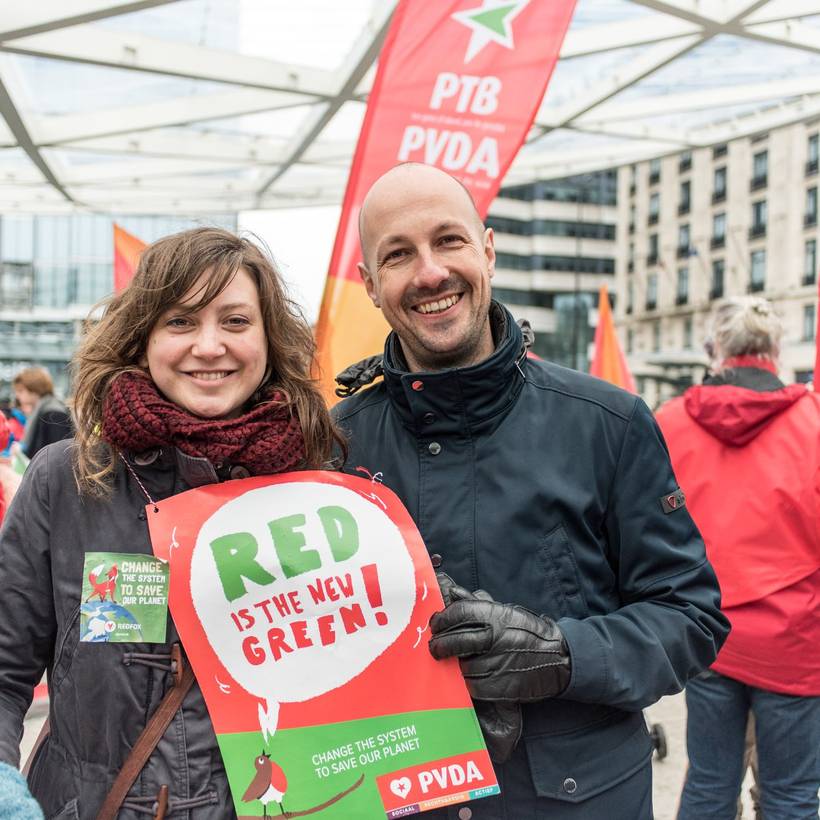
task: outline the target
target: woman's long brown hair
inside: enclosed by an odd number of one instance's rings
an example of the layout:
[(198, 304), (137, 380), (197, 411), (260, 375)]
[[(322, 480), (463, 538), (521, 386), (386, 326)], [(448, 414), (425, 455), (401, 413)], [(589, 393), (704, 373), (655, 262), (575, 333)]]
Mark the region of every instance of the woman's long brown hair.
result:
[(104, 497), (109, 495), (116, 454), (100, 436), (104, 403), (113, 379), (126, 370), (142, 370), (139, 363), (146, 351), (149, 335), (162, 314), (189, 295), (206, 271), (207, 283), (198, 292), (195, 304), (190, 305), (191, 313), (205, 306), (220, 294), (240, 268), (246, 269), (257, 285), (267, 344), (267, 372), (256, 398), (257, 402), (268, 387), (275, 386), (300, 421), (305, 441), (307, 468), (328, 467), (335, 442), (344, 450), (344, 442), (331, 419), (323, 398), (309, 374), (314, 353), (313, 337), (298, 307), (288, 296), (280, 276), (268, 256), (251, 241), (218, 228), (198, 228), (162, 238), (143, 251), (134, 278), (127, 288), (103, 302), (104, 312), (99, 322), (90, 326), (72, 361), (75, 391), (73, 403), (76, 425), (75, 475), (81, 493)]

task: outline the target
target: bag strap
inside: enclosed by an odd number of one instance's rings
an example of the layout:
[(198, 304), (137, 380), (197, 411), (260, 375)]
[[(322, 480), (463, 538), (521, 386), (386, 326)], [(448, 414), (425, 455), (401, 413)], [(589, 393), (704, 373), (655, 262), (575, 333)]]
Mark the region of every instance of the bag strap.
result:
[(123, 801), (168, 727), (195, 679), (191, 665), (185, 663), (178, 643), (172, 646), (172, 661), (175, 665), (174, 685), (168, 691), (137, 739), (114, 782), (97, 816), (97, 820), (114, 820)]

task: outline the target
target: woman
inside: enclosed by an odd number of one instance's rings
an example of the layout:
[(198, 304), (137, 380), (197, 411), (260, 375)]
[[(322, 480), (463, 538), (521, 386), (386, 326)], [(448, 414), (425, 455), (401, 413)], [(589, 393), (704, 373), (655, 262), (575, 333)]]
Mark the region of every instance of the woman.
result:
[(785, 386), (776, 375), (782, 332), (781, 322), (768, 302), (755, 296), (729, 300), (716, 310), (712, 346), (715, 362), (712, 376), (660, 410), (657, 417), (668, 442), (674, 467), (692, 515), (703, 534), (709, 557), (721, 583), (723, 608), (733, 628), (712, 669), (686, 684), (687, 744), (690, 763), (680, 807), (679, 820), (733, 820), (743, 774), (744, 742), (749, 712), (754, 715), (762, 809), (765, 820), (817, 820), (820, 779), (820, 522), (820, 397), (802, 385)]
[[(196, 229), (160, 240), (143, 252), (133, 283), (111, 300), (100, 322), (90, 330), (75, 358), (76, 441), (49, 446), (33, 460), (7, 517), (0, 546), (0, 761), (18, 765), (21, 723), (43, 669), (48, 669), (51, 732), (33, 762), (28, 784), (49, 818), (95, 818), (135, 742), (163, 699), (185, 675), (174, 623), (169, 619), (165, 645), (80, 642), (80, 608), (86, 552), (151, 553), (145, 504), (217, 480), (328, 465), (336, 434), (320, 395), (308, 376), (313, 347), (310, 332), (290, 301), (272, 264), (254, 244), (219, 229)], [(119, 807), (119, 817), (231, 818), (235, 815), (214, 734), (198, 685), (194, 683)]]
[(28, 458), (32, 458), (42, 447), (72, 436), (73, 430), (70, 414), (66, 407), (54, 394), (53, 382), (48, 371), (40, 367), (31, 367), (18, 372), (12, 383), (16, 401), (27, 419), (23, 436), (19, 446), (22, 451)]

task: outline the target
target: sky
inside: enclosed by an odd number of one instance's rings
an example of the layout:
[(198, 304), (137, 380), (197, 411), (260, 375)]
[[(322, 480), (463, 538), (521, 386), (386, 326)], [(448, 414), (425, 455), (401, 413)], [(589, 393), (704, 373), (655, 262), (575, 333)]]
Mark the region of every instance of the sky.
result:
[(239, 230), (255, 233), (267, 246), (278, 265), (292, 296), (302, 307), (306, 317), (310, 323), (315, 322), (318, 314), (341, 209), (337, 205), (305, 208), (265, 211), (242, 211), (239, 216)]

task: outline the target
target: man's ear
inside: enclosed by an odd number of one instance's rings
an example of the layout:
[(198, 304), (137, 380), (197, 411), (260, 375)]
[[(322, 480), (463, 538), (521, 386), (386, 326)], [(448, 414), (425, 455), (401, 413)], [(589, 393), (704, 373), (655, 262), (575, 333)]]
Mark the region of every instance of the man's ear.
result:
[(492, 278), (495, 272), (496, 254), (494, 247), (494, 234), (492, 228), (486, 228), (484, 235), (484, 251), (487, 262), (489, 277)]
[(367, 293), (377, 308), (381, 308), (377, 290), (375, 284), (374, 279), (369, 272), (364, 264), (360, 262), (358, 265), (358, 269), (366, 289)]

